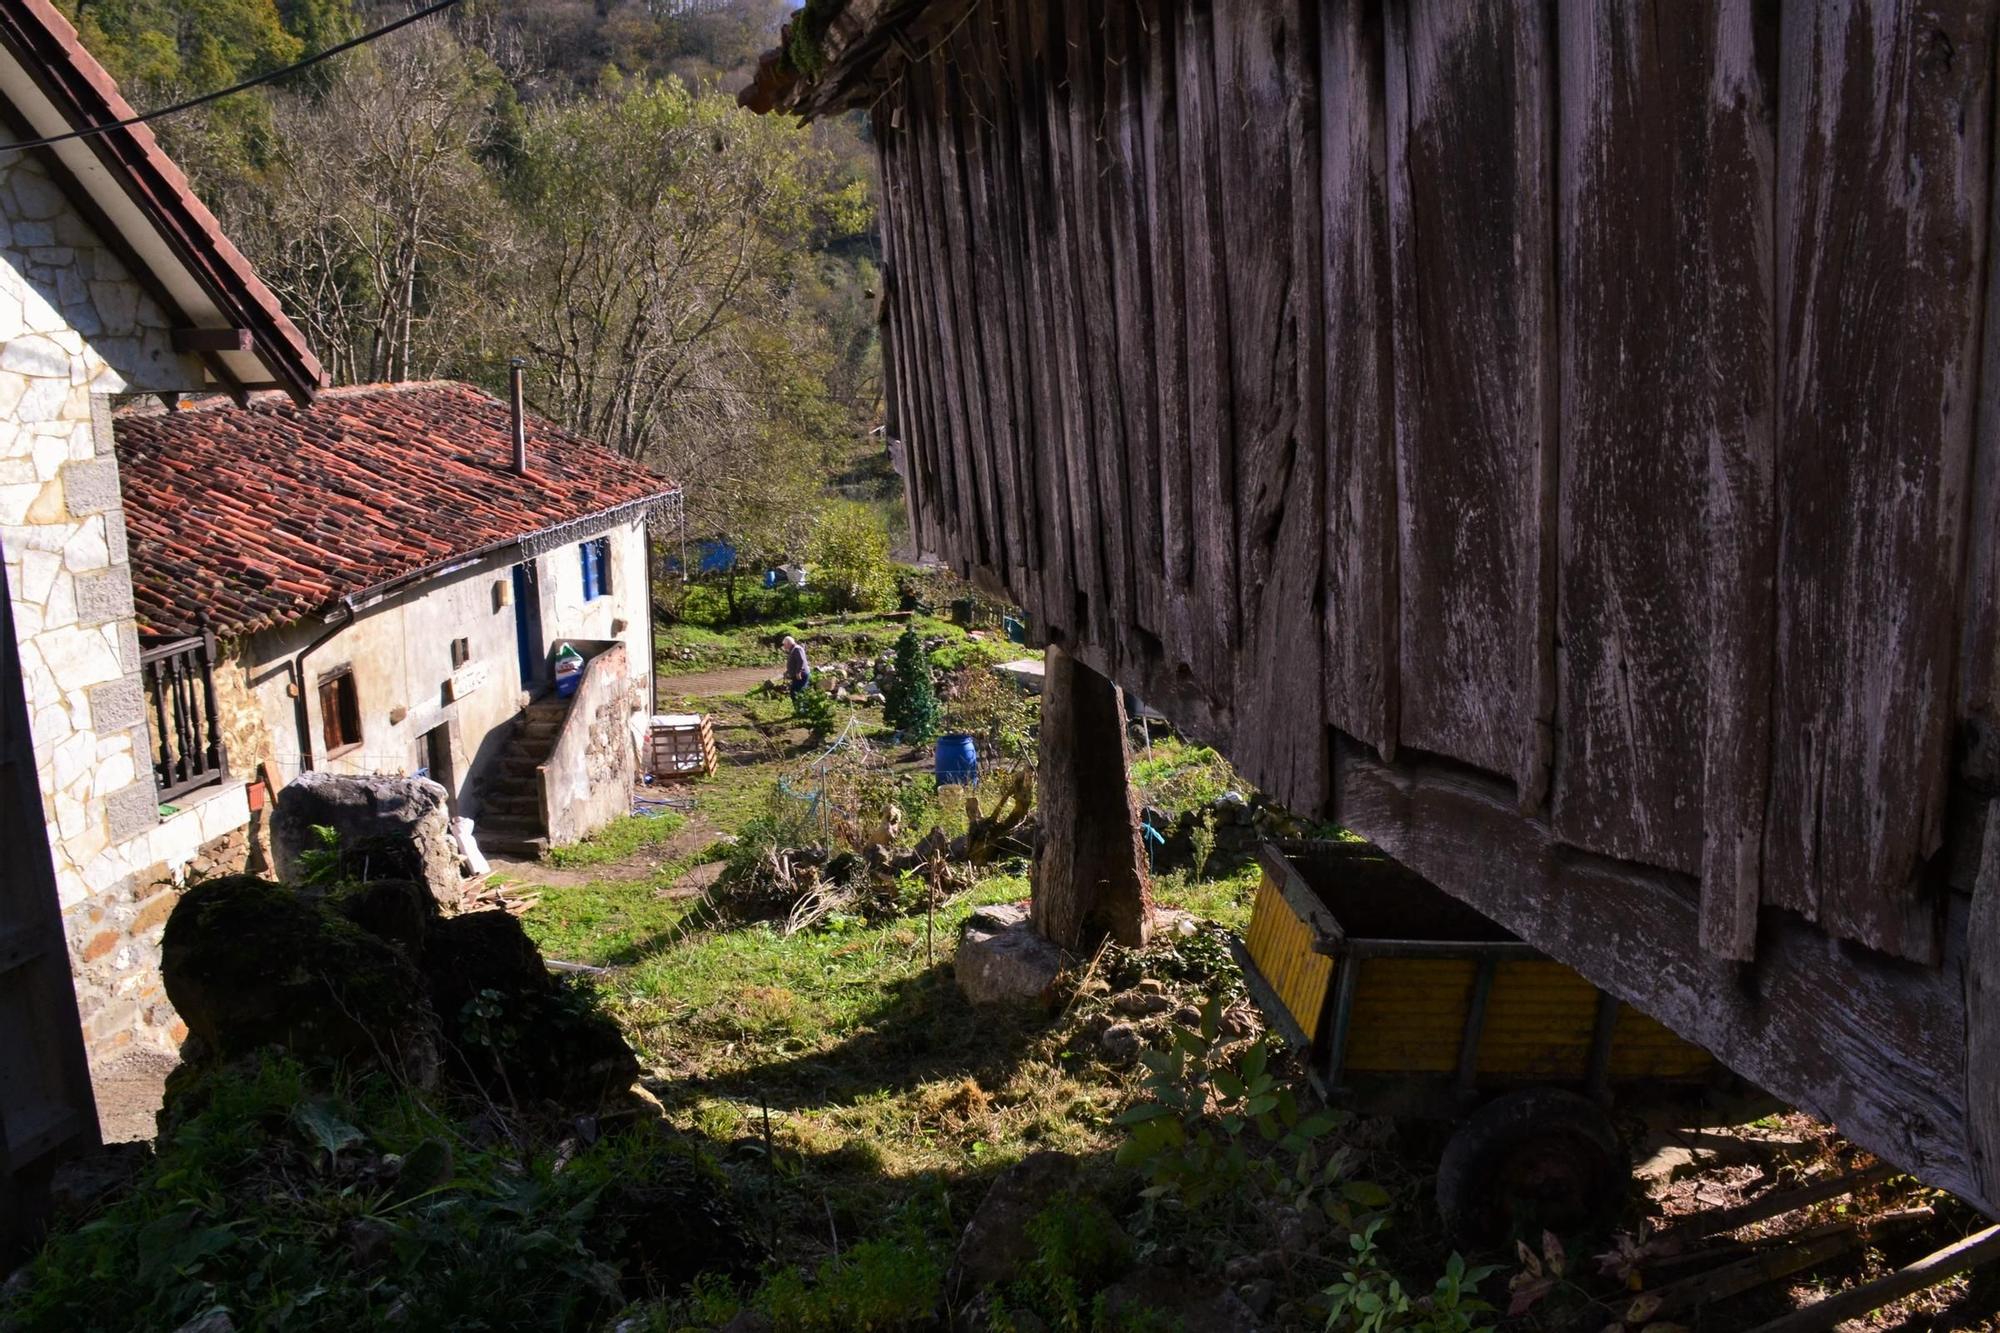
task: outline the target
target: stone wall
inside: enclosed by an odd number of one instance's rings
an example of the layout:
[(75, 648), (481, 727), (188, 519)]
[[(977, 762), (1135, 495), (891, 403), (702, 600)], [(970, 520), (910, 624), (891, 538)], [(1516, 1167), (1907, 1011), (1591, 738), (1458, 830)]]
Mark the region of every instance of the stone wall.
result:
[(158, 989), (157, 938), (173, 898), (159, 885), (181, 873), (243, 810), (242, 790), (207, 792), (197, 808), (162, 823), (150, 766), (127, 546), (110, 415), (113, 394), (200, 388), (200, 367), (171, 351), (172, 323), (33, 159), (0, 153), (0, 525), (40, 787), (92, 1060), (135, 1042), (165, 1047), (175, 1040), (176, 1020)]
[(589, 646), (602, 649), (590, 655), (558, 739), (543, 767), (543, 810), (550, 846), (570, 846), (618, 816), (629, 812), (637, 769), (637, 749), (633, 721), (643, 711), (650, 713), (643, 680), (636, 680), (629, 666), (629, 655), (623, 642)]

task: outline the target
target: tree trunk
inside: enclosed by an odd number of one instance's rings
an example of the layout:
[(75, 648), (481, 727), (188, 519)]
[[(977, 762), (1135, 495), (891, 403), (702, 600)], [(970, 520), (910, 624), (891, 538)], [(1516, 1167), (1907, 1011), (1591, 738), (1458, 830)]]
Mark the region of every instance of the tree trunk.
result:
[(1149, 929), (1148, 885), (1138, 821), (1129, 786), (1124, 745), (1125, 713), (1116, 686), (1052, 644), (1046, 651), (1040, 734), (1039, 797), (1041, 831), (1032, 890), (1032, 919), (1038, 931), (1069, 952), (1081, 954), (1094, 948), (1107, 936), (1124, 946), (1143, 946)]

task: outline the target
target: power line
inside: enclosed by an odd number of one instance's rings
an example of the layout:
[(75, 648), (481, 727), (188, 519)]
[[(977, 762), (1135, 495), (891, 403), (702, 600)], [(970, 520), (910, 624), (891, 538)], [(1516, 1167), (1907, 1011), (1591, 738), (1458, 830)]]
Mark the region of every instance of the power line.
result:
[(98, 135), (148, 122), (213, 102), (293, 74), (353, 48), (369, 43), (457, 4), (460, 0), (438, 0), (433, 4), (379, 28), (334, 45), (292, 64), (254, 77), (241, 83), (117, 121), (38, 139), (0, 145), (0, 151), (17, 151), (38, 148)]

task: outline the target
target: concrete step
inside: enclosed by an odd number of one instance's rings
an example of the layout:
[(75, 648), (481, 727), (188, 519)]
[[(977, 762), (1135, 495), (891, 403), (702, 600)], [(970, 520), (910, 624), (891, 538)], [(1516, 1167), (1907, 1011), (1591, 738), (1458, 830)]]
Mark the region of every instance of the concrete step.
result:
[(516, 722), (513, 739), (518, 743), (553, 745), (561, 730), (561, 720), (544, 720), (522, 719)]
[(568, 700), (560, 702), (538, 702), (532, 703), (522, 710), (521, 716), (529, 722), (554, 722), (559, 724), (567, 716), (570, 705)]
[(539, 767), (548, 760), (546, 752), (539, 754), (522, 752), (516, 748), (502, 752), (498, 762), (499, 773), (506, 777), (535, 781)]
[(538, 824), (518, 820), (496, 819), (480, 819), (475, 826), (475, 838), (483, 853), (489, 853), (538, 859), (546, 855), (549, 848), (549, 840)]
[(538, 822), (541, 818), (541, 801), (538, 793), (523, 794), (488, 791), (482, 795), (480, 808), (485, 818), (518, 818)]

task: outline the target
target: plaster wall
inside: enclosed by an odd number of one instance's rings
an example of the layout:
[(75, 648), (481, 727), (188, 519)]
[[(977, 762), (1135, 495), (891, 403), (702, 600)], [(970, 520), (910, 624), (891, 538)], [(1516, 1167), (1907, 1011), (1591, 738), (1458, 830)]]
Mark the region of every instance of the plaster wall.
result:
[[(647, 663), (650, 632), (644, 525), (632, 522), (612, 530), (610, 592), (588, 603), (582, 599), (581, 557), (572, 543), (537, 557), (529, 593), (540, 622), (539, 680), (524, 681), (520, 669), (512, 573), (518, 557), (508, 552), (413, 586), (332, 629), (317, 620), (255, 635), (241, 647), (240, 669), (263, 725), (264, 738), (253, 748), (279, 788), (308, 766), (332, 772), (406, 774), (430, 763), (425, 735), (441, 727), (450, 740), (450, 772), (430, 774), (447, 787), (457, 812), (478, 819), (480, 790), (512, 734), (512, 721), (532, 695), (548, 688), (546, 659), (564, 639), (618, 640), (631, 660)], [(343, 671), (352, 673), (361, 719), (361, 743), (328, 755), (319, 695), (322, 681)], [(307, 744), (302, 748), (290, 665), (302, 650)], [(466, 639), (466, 665), (453, 667), (452, 644)]]
[(133, 1043), (171, 1050), (181, 1031), (158, 983), (158, 943), (177, 880), (214, 831), (218, 839), (242, 796), (211, 789), (186, 815), (162, 820), (150, 767), (126, 538), (109, 414), (112, 394), (197, 389), (204, 382), (199, 365), (172, 352), (171, 321), (34, 159), (0, 154), (0, 529), (41, 792), (87, 1045), (94, 1065)]

